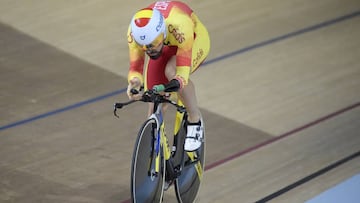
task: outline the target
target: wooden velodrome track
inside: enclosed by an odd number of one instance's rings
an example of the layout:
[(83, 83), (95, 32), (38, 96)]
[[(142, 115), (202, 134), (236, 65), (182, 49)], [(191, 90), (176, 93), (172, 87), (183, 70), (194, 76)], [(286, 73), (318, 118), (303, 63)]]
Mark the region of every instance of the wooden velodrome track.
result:
[[(196, 85), (199, 102), (206, 124), (207, 140), (206, 171), (197, 202), (303, 202), (349, 178), (360, 173), (360, 81), (360, 0), (322, 0), (318, 1), (302, 0), (234, 0), (230, 1), (214, 0), (187, 0), (208, 28), (212, 40), (211, 53), (204, 65), (192, 77)], [(93, 203), (101, 202), (116, 203), (130, 201), (129, 180), (132, 149), (137, 131), (145, 117), (146, 105), (137, 104), (120, 111), (120, 120), (112, 116), (112, 106), (114, 102), (128, 100), (125, 94), (128, 57), (126, 41), (126, 29), (133, 13), (152, 1), (78, 1), (54, 1), (36, 0), (24, 1), (0, 0), (0, 202)], [(166, 193), (165, 202), (176, 202), (172, 188)]]

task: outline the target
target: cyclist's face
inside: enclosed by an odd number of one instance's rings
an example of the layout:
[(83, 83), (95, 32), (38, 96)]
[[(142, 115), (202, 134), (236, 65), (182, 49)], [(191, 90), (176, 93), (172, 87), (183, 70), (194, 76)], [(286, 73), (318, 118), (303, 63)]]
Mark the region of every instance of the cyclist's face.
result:
[(156, 59), (159, 58), (160, 54), (161, 55), (163, 47), (164, 46), (162, 42), (161, 44), (160, 44), (155, 47), (151, 48), (147, 48), (145, 51), (148, 56), (152, 59)]
[(142, 48), (151, 59), (156, 59), (161, 55), (164, 44), (163, 45), (164, 39), (164, 38), (163, 34), (160, 34), (151, 44), (142, 46)]

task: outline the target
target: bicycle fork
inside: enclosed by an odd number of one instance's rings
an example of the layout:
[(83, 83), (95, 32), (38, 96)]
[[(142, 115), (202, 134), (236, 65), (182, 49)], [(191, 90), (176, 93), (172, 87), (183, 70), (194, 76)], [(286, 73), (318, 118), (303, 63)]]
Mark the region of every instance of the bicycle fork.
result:
[(150, 156), (150, 160), (148, 173), (150, 177), (157, 176), (160, 172), (162, 164), (162, 160), (165, 159), (166, 161), (166, 169), (169, 169), (173, 167), (169, 166), (168, 168), (168, 162), (171, 158), (171, 153), (167, 137), (165, 135), (165, 125), (162, 121), (159, 128), (157, 126), (158, 124), (153, 123), (153, 139)]
[(169, 145), (168, 139), (165, 134), (165, 127), (164, 122), (161, 126), (160, 131), (161, 129), (161, 139), (164, 152), (164, 158), (166, 161), (166, 165), (165, 170), (166, 168), (165, 175), (165, 179), (166, 181), (170, 181), (173, 180), (179, 176), (181, 171), (180, 166), (174, 166), (174, 161), (172, 157), (173, 155), (173, 153)]
[(158, 176), (160, 169), (160, 143), (159, 134), (155, 124), (154, 122), (152, 128), (153, 128), (152, 132), (152, 136), (153, 140), (152, 141), (151, 151), (149, 159), (148, 174), (149, 178), (150, 176), (152, 181), (153, 180)]

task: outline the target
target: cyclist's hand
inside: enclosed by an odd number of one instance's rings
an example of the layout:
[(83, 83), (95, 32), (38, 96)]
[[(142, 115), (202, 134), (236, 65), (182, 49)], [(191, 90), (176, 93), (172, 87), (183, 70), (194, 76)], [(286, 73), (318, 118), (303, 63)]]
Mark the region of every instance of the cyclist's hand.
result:
[(153, 88), (154, 91), (159, 93), (160, 92), (175, 92), (179, 90), (181, 86), (179, 81), (177, 79), (173, 79), (171, 80), (170, 81), (170, 82), (166, 84), (162, 84), (154, 85)]
[(141, 82), (139, 78), (135, 77), (136, 78), (131, 79), (128, 85), (127, 92), (127, 94), (130, 100), (137, 100), (141, 99), (142, 95), (140, 94), (133, 94), (131, 91), (131, 89), (135, 89), (139, 91), (140, 91), (141, 86)]
[(164, 91), (165, 90), (165, 86), (162, 84), (158, 84), (160, 85), (154, 85), (152, 89), (156, 92), (159, 92), (157, 93)]

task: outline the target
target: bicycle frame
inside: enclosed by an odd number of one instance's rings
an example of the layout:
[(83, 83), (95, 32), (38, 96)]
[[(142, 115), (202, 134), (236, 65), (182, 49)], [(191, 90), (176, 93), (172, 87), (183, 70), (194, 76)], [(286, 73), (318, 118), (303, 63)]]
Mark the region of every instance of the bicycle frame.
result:
[[(162, 110), (163, 104), (161, 103), (155, 103), (153, 112), (149, 117), (148, 119), (153, 119), (155, 120), (157, 124), (155, 144), (156, 160), (156, 166), (155, 171), (159, 173), (160, 163), (160, 150), (162, 147), (163, 151), (165, 160), (168, 161), (172, 158), (172, 149), (170, 148), (169, 141), (166, 135), (165, 130), (165, 124)], [(174, 136), (177, 136), (179, 133), (181, 126), (185, 113), (177, 111), (176, 114), (174, 126)], [(196, 166), (199, 177), (202, 177), (202, 168), (200, 163), (197, 163)], [(196, 161), (195, 160), (194, 152), (187, 152), (187, 153), (189, 157), (192, 161)], [(182, 102), (178, 99), (177, 105), (182, 106)], [(175, 141), (175, 137), (174, 138)]]

